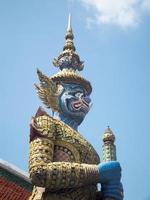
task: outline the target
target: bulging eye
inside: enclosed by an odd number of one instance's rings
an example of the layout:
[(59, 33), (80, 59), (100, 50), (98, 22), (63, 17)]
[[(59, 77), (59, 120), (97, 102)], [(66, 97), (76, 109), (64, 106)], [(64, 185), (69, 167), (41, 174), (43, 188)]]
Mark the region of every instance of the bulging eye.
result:
[(76, 92), (78, 93), (75, 93), (75, 97), (81, 98), (83, 95), (84, 94), (80, 92)]

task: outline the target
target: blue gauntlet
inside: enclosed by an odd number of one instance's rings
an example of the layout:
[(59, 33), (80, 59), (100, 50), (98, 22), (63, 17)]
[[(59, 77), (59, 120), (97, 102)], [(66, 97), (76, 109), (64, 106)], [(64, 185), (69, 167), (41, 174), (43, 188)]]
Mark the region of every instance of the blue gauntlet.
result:
[(115, 161), (111, 161), (111, 162), (100, 163), (98, 167), (100, 175), (100, 178), (101, 188), (104, 198), (111, 198), (115, 200), (122, 200), (123, 198), (123, 188), (121, 182), (120, 183), (121, 177), (121, 168), (119, 162)]

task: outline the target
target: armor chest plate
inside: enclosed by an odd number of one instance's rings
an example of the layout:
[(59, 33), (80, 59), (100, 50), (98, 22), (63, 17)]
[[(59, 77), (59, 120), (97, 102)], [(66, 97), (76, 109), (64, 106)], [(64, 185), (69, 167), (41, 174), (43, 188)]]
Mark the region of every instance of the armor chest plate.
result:
[(54, 145), (55, 143), (54, 154), (54, 160), (57, 161), (64, 161), (81, 163), (94, 164), (98, 164), (100, 161), (100, 159), (97, 153), (91, 144), (90, 144), (76, 131), (67, 125), (60, 121), (57, 121), (56, 132), (55, 136), (55, 140)]

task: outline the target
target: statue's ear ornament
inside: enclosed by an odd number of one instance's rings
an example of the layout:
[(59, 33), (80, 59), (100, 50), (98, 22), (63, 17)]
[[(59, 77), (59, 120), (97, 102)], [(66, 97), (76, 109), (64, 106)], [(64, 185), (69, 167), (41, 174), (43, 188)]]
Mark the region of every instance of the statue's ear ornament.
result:
[(59, 108), (59, 99), (58, 99), (63, 90), (63, 86), (59, 84), (56, 82), (55, 82), (50, 78), (45, 75), (38, 69), (37, 70), (38, 77), (40, 81), (40, 86), (36, 84), (35, 85), (39, 97), (42, 101), (47, 107), (47, 108), (51, 108), (54, 111), (58, 111), (58, 113), (60, 109)]

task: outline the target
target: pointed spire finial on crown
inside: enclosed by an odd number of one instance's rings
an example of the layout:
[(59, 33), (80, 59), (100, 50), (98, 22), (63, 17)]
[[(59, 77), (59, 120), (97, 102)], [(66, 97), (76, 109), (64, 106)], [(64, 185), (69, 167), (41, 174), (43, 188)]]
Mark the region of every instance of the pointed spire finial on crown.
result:
[(69, 14), (68, 21), (68, 25), (66, 34), (65, 38), (66, 40), (63, 50), (67, 50), (74, 51), (76, 50), (73, 42), (74, 37), (72, 29), (71, 20), (71, 14)]
[(68, 23), (67, 31), (72, 31), (71, 18), (71, 14), (69, 12)]
[(83, 64), (84, 62), (80, 60), (80, 59), (79, 55), (75, 52), (76, 50), (73, 40), (74, 38), (72, 27), (71, 20), (71, 14), (69, 14), (68, 20), (68, 24), (66, 33), (65, 38), (65, 44), (63, 48), (63, 53), (62, 51), (58, 57), (59, 58), (54, 58), (53, 64), (55, 65), (53, 66), (59, 67), (61, 71), (62, 70), (65, 69), (70, 70), (74, 70), (74, 71), (78, 70), (79, 71), (83, 70), (84, 64)]

